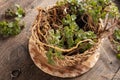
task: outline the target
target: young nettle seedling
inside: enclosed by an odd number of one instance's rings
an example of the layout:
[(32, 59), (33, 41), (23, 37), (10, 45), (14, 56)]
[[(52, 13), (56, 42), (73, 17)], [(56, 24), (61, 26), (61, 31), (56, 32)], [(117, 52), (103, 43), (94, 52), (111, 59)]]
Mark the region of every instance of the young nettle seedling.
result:
[(19, 18), (20, 16), (20, 18), (25, 16), (25, 12), (23, 8), (21, 6), (17, 4), (15, 4), (15, 5), (17, 9), (15, 13)]
[(118, 53), (117, 54), (117, 58), (120, 59), (120, 29), (116, 29), (114, 32), (113, 36), (114, 38), (114, 43), (116, 47)]
[(2, 21), (4, 22), (0, 22), (0, 35), (4, 37), (12, 36), (13, 35), (18, 35), (16, 34), (20, 33), (21, 29), (19, 24), (18, 21), (10, 22)]
[(20, 5), (16, 4), (14, 8), (10, 8), (5, 11), (4, 20), (5, 21), (1, 21), (0, 24), (0, 36), (5, 37), (7, 37), (19, 34), (21, 31), (24, 25), (21, 25), (20, 23), (20, 19), (25, 16), (25, 11), (24, 10)]
[(5, 12), (5, 18), (10, 19), (10, 18), (14, 19), (16, 16), (16, 18), (20, 18), (25, 16), (25, 11), (24, 10), (20, 5), (16, 4), (15, 4), (14, 8), (8, 8)]

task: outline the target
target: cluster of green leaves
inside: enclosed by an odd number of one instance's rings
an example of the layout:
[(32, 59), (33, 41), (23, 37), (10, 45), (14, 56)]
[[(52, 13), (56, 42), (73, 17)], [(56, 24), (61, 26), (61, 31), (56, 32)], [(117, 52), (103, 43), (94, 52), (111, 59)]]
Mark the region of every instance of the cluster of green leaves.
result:
[[(96, 39), (97, 38), (96, 34), (93, 34), (95, 33), (91, 31), (87, 31), (85, 32), (82, 28), (81, 30), (77, 24), (76, 25), (75, 19), (76, 21), (76, 16), (75, 15), (71, 15), (67, 14), (65, 18), (64, 17), (62, 21), (63, 27), (64, 28), (60, 28), (56, 30), (53, 29), (49, 30), (49, 33), (50, 37), (48, 37), (48, 40), (49, 44), (55, 45), (59, 47), (68, 48), (70, 48), (74, 46), (80, 41), (87, 39)], [(66, 42), (67, 46), (63, 44), (65, 44)]]
[(19, 19), (25, 16), (25, 11), (24, 10), (20, 5), (16, 4), (15, 3), (15, 8), (10, 8), (5, 11), (5, 17), (8, 18), (14, 18)]
[(119, 12), (117, 7), (115, 5), (111, 0), (85, 0), (85, 1), (81, 3), (83, 3), (82, 7), (83, 5), (85, 12), (89, 13), (92, 17), (94, 21), (98, 23), (99, 18), (100, 18), (104, 19), (107, 13), (109, 16), (107, 17), (112, 18), (118, 16), (119, 16)]
[[(49, 37), (47, 37), (48, 43), (55, 46), (62, 48), (64, 48), (68, 49), (74, 46), (80, 41), (87, 39), (91, 39), (93, 40), (97, 38), (97, 36), (93, 33), (95, 32), (89, 31), (85, 32), (84, 30), (80, 29), (78, 25), (77, 25), (75, 21), (76, 19), (76, 15), (73, 15), (67, 14), (65, 18), (62, 19), (62, 21), (63, 27), (58, 28), (60, 29), (55, 30), (53, 29), (49, 30)], [(58, 57), (63, 58), (62, 56), (62, 52), (56, 50), (49, 48), (51, 49), (47, 52), (48, 60), (48, 61), (53, 62), (52, 60), (53, 56), (53, 55)], [(81, 43), (79, 47), (81, 48), (80, 53), (81, 53), (87, 50), (92, 47), (93, 43), (89, 42), (85, 42), (87, 43)]]
[(79, 0), (62, 0), (64, 1), (59, 1), (55, 4), (57, 4), (57, 6), (61, 6), (68, 5), (69, 7), (69, 14), (76, 14), (76, 15), (84, 13), (84, 10), (81, 5), (82, 5)]
[(6, 10), (5, 13), (5, 20), (4, 21), (0, 21), (0, 35), (3, 37), (7, 37), (19, 34), (20, 33), (22, 28), (23, 28), (24, 25), (20, 25), (19, 22), (20, 20), (25, 14), (24, 10), (18, 5), (16, 3), (15, 7), (16, 9), (15, 10), (11, 8)]
[(114, 31), (114, 35), (116, 40), (120, 40), (120, 29), (117, 29)]
[(62, 32), (64, 36), (63, 38), (67, 41), (67, 45), (69, 45), (66, 47), (70, 48), (77, 44), (78, 42), (86, 39), (94, 39), (98, 37), (93, 33), (95, 32), (90, 31), (86, 31), (86, 32), (82, 29), (80, 29), (78, 25), (77, 26), (75, 19), (76, 21), (76, 15), (71, 15), (71, 17), (68, 13), (64, 19), (63, 17), (62, 23), (63, 21), (64, 28), (63, 32)]
[[(120, 52), (120, 29), (116, 29), (114, 32), (115, 41), (113, 42), (115, 43), (117, 47), (117, 51)], [(117, 56), (118, 59), (120, 59), (120, 53), (118, 53)]]
[(116, 43), (118, 43), (117, 48), (118, 51), (120, 51), (120, 29), (116, 29), (114, 32), (114, 35)]
[(62, 56), (62, 52), (55, 50), (51, 48), (50, 48), (46, 54), (46, 55), (48, 59), (48, 63), (54, 65), (55, 63), (53, 59), (54, 55), (55, 56), (60, 59), (64, 59), (64, 56)]
[(25, 11), (24, 10), (20, 5), (16, 4), (15, 3), (16, 9), (17, 7), (15, 14), (20, 18), (24, 16), (25, 16)]
[[(61, 38), (61, 34), (60, 30), (56, 30), (56, 32), (54, 29), (50, 29), (52, 30), (49, 30), (49, 36), (47, 37), (48, 43), (49, 44), (54, 45), (52, 46), (56, 46), (56, 45), (61, 48), (62, 46), (61, 42), (62, 44), (63, 41), (59, 38)], [(53, 56), (54, 57), (55, 56), (61, 59), (65, 58), (62, 56), (62, 52), (60, 51), (55, 50), (51, 48), (49, 48), (48, 52), (46, 54), (48, 58), (48, 63), (50, 64), (54, 64)]]
[(64, 26), (63, 35), (65, 36), (62, 38), (66, 40), (66, 43), (68, 47), (69, 48), (73, 47), (75, 45), (74, 38), (76, 38), (75, 33), (77, 33), (77, 32), (79, 28), (75, 21), (76, 17), (76, 15), (71, 15), (71, 17), (68, 13), (65, 18), (63, 18), (62, 22)]
[(116, 7), (114, 3), (110, 0), (85, 0), (81, 1), (77, 0), (62, 0), (64, 1), (57, 2), (57, 5), (63, 6), (61, 5), (69, 4), (70, 5), (69, 9), (71, 13), (71, 14), (75, 14), (79, 15), (80, 14), (81, 15), (85, 13), (90, 14), (88, 15), (92, 16), (93, 19), (96, 24), (98, 23), (99, 19), (100, 18), (104, 19), (107, 14), (109, 15), (109, 18), (118, 17), (120, 17), (120, 13), (119, 12), (118, 7)]
[(4, 21), (0, 22), (0, 35), (4, 36), (2, 37), (7, 37), (13, 35), (18, 35), (16, 34), (20, 33), (21, 29), (19, 25), (18, 21), (10, 22), (9, 22)]
[(49, 49), (49, 50), (46, 54), (46, 55), (48, 59), (48, 63), (53, 65), (54, 63), (55, 65), (53, 58), (53, 49)]

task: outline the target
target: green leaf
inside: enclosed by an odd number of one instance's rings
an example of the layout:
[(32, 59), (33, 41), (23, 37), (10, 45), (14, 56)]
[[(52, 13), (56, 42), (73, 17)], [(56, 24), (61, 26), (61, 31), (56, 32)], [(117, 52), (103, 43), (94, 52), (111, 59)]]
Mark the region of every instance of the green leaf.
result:
[(98, 5), (97, 4), (97, 1), (95, 1), (91, 0), (90, 4), (94, 6)]
[(59, 29), (58, 31), (57, 29), (55, 34), (54, 34), (57, 39), (59, 39), (61, 37)]
[(60, 59), (64, 59), (64, 55), (63, 57), (62, 52), (55, 50), (55, 53), (54, 54)]
[(74, 42), (73, 37), (71, 37), (67, 38), (68, 49), (69, 48), (70, 48), (74, 46)]
[(0, 22), (0, 35), (7, 36), (12, 36), (20, 33), (21, 31), (21, 29), (19, 25), (18, 21), (9, 22), (9, 23), (5, 21), (4, 22)]
[(62, 1), (58, 1), (56, 2), (57, 6), (61, 6), (66, 4), (68, 1), (66, 0)]
[(94, 39), (98, 37), (93, 33), (95, 32), (89, 31), (85, 33), (87, 34), (86, 35), (88, 39)]
[(120, 53), (118, 53), (117, 56), (118, 59), (120, 59)]
[(1, 21), (0, 23), (0, 27), (4, 27), (5, 26), (6, 27), (8, 25), (6, 21)]
[(12, 28), (13, 26), (13, 22), (9, 22), (11, 23), (8, 23), (8, 27)]
[(76, 19), (76, 15), (71, 15), (72, 22), (73, 21), (77, 20)]
[(46, 55), (48, 59), (48, 63), (52, 65), (56, 64), (55, 63), (53, 59), (53, 49), (49, 49), (49, 50), (46, 54)]
[(116, 29), (118, 30), (115, 30), (114, 34), (116, 39), (119, 40), (120, 40), (120, 29)]
[(16, 4), (14, 5), (18, 8), (17, 9), (15, 14), (20, 18), (24, 16), (25, 14), (24, 10), (23, 9), (20, 5)]
[(120, 45), (118, 46), (117, 47), (117, 51), (120, 51)]

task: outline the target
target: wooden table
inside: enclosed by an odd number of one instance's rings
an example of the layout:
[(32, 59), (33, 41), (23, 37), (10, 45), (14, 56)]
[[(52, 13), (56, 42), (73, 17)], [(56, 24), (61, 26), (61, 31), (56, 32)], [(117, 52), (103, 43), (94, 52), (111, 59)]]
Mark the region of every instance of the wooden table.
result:
[(2, 19), (1, 15), (3, 14), (5, 10), (11, 6), (14, 6), (14, 4), (18, 4), (22, 6), (26, 11), (26, 16), (21, 20), (25, 22), (26, 26), (18, 36), (17, 34), (17, 36), (2, 40), (0, 40), (0, 80), (120, 80), (120, 60), (116, 59), (114, 51), (111, 48), (111, 46), (109, 40), (106, 38), (104, 41), (103, 48), (101, 51), (101, 55), (98, 62), (96, 64), (90, 71), (81, 76), (75, 78), (65, 79), (49, 76), (51, 75), (46, 74), (36, 67), (30, 57), (28, 49), (28, 41), (31, 34), (30, 35), (31, 29), (31, 27), (36, 15), (37, 15), (37, 11), (35, 8), (38, 6), (45, 7), (53, 4), (58, 0), (0, 0), (0, 20), (2, 20)]

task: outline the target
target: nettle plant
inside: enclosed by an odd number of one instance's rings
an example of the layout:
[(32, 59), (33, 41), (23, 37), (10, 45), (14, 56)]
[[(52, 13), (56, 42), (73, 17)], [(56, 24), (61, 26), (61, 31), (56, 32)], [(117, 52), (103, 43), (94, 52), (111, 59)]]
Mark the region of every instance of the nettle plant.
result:
[(119, 52), (117, 54), (117, 58), (120, 59), (120, 29), (118, 28), (114, 31), (113, 36), (113, 43), (115, 44), (117, 52)]
[[(54, 56), (58, 57), (60, 59), (64, 59), (64, 56), (71, 56), (77, 54), (81, 54), (92, 47), (93, 47), (100, 37), (101, 34), (106, 30), (108, 30), (108, 25), (111, 29), (115, 24), (116, 26), (119, 18), (119, 13), (118, 9), (115, 5), (111, 0), (85, 0), (81, 1), (77, 0), (64, 0), (56, 3), (56, 6), (55, 6), (47, 11), (51, 17), (50, 18), (54, 21), (48, 22), (51, 24), (52, 28), (49, 29), (47, 35), (48, 35), (46, 39), (48, 44), (49, 48), (46, 54), (48, 59), (48, 61), (50, 64), (54, 64)], [(114, 21), (114, 25), (110, 22)], [(120, 31), (118, 31), (114, 33), (116, 33), (120, 32)], [(112, 24), (110, 26), (109, 23), (111, 23)], [(119, 47), (118, 50), (120, 47), (120, 45)], [(120, 39), (120, 36), (119, 37)]]
[[(79, 28), (79, 27), (75, 21), (76, 20), (76, 16), (74, 15), (67, 14), (65, 18), (62, 19), (62, 21), (63, 27), (60, 28), (56, 30), (53, 29), (49, 30), (49, 37), (47, 39), (49, 44), (56, 46), (60, 48), (69, 49), (77, 45), (75, 44), (78, 44), (78, 49), (75, 49), (75, 51), (64, 51), (57, 49), (57, 50), (50, 48), (50, 49), (47, 54), (49, 60), (47, 61), (52, 62), (53, 62), (52, 59), (53, 55), (58, 57), (62, 59), (63, 59), (63, 58), (62, 54), (67, 55), (73, 55), (78, 52), (78, 53), (82, 53), (90, 48), (94, 45), (94, 41), (96, 41), (97, 37), (97, 35), (92, 31), (84, 31), (84, 30)], [(85, 40), (87, 41), (84, 42), (84, 40)], [(83, 41), (83, 44), (82, 42)]]
[(5, 12), (4, 16), (3, 14), (4, 20), (2, 21), (0, 21), (0, 36), (5, 37), (13, 36), (19, 34), (24, 26), (24, 22), (22, 26), (20, 23), (20, 19), (25, 16), (25, 11), (24, 10), (20, 5), (16, 4), (13, 8), (8, 8)]

